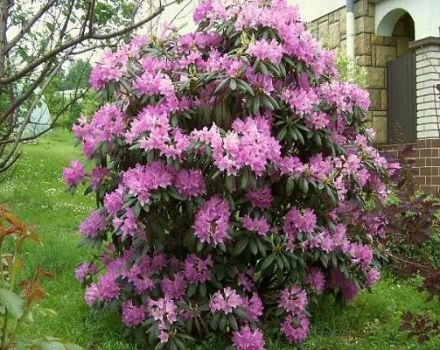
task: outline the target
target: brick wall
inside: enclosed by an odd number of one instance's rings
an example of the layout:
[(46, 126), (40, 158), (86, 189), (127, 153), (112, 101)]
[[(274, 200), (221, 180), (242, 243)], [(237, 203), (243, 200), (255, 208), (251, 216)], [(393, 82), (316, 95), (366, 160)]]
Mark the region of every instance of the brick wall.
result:
[(415, 146), (415, 152), (414, 159), (415, 157), (414, 171), (416, 180), (422, 190), (428, 193), (437, 194), (440, 190), (440, 139), (428, 139), (426, 140), (418, 140)]

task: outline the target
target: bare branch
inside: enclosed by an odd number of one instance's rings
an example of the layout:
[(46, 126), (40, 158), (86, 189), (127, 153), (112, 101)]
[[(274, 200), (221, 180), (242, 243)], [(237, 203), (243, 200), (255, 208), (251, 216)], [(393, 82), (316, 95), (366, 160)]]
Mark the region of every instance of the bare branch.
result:
[(72, 51), (72, 55), (78, 55), (101, 48), (117, 47), (116, 46), (118, 45), (114, 44), (113, 45), (109, 44), (100, 44), (98, 45), (90, 46), (85, 48)]

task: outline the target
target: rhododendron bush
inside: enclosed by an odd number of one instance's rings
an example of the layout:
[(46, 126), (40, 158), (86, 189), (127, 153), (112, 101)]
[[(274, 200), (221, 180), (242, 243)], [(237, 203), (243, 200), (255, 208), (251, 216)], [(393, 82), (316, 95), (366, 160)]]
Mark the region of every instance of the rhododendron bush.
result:
[(180, 36), (171, 30), (154, 39), (138, 37), (115, 52), (107, 52), (93, 70), (90, 80), (93, 87), (114, 98), (114, 103), (103, 105), (89, 121), (83, 118), (74, 127), (75, 136), (82, 141), (84, 153), (95, 167), (89, 171), (76, 160), (64, 172), (66, 183), (73, 188), (84, 181), (90, 184), (87, 191), (96, 193), (98, 206), (79, 227), (84, 240), (95, 245), (104, 244), (104, 252), (100, 257), (77, 267), (77, 278), (87, 286), (85, 300), (91, 307), (118, 310), (125, 326), (134, 332), (138, 341), (157, 345), (158, 349), (182, 349), (191, 342), (212, 332), (226, 333), (237, 350), (258, 350), (264, 348), (264, 336), (278, 334), (291, 343), (303, 343), (309, 331), (310, 315), (308, 308), (326, 293), (333, 293), (344, 302), (352, 299), (361, 288), (371, 287), (380, 277), (374, 252), (375, 241), (384, 233), (384, 220), (371, 210), (387, 198), (386, 180), (389, 172), (396, 170), (371, 145), (373, 133), (365, 128), (365, 111), (369, 106), (368, 94), (351, 83), (338, 83), (332, 54), (322, 49), (300, 21), (298, 11), (283, 0), (228, 1), (208, 0), (201, 3), (193, 14), (199, 28), (194, 32)]

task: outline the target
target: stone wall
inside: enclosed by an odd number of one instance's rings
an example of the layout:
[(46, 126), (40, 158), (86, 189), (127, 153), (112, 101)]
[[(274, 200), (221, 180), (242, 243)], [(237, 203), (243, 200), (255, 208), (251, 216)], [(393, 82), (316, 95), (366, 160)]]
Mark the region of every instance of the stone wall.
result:
[[(409, 49), (407, 44), (414, 39), (414, 28), (410, 16), (403, 16), (396, 25), (392, 38), (375, 35), (374, 4), (367, 0), (357, 0), (354, 5), (356, 39), (355, 40), (355, 53), (359, 65), (365, 67), (367, 79), (367, 84), (371, 100), (371, 109), (368, 113), (368, 121), (375, 130), (377, 135), (376, 142), (385, 144), (388, 140), (387, 121), (387, 91), (386, 66), (388, 62), (407, 53)], [(309, 29), (326, 47), (339, 53), (345, 54), (346, 42), (346, 11), (343, 7), (316, 20), (309, 24)]]

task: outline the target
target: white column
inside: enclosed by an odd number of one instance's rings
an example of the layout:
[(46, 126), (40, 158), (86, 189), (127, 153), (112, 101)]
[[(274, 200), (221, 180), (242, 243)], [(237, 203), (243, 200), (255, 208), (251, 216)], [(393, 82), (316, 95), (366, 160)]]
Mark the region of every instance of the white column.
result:
[[(438, 99), (440, 93), (437, 91), (437, 102), (435, 99), (434, 86), (440, 83), (440, 38), (430, 38), (419, 41), (423, 45), (416, 48), (416, 81), (417, 115), (417, 139), (440, 138), (440, 99)], [(415, 47), (418, 42), (414, 42), (411, 46)]]

